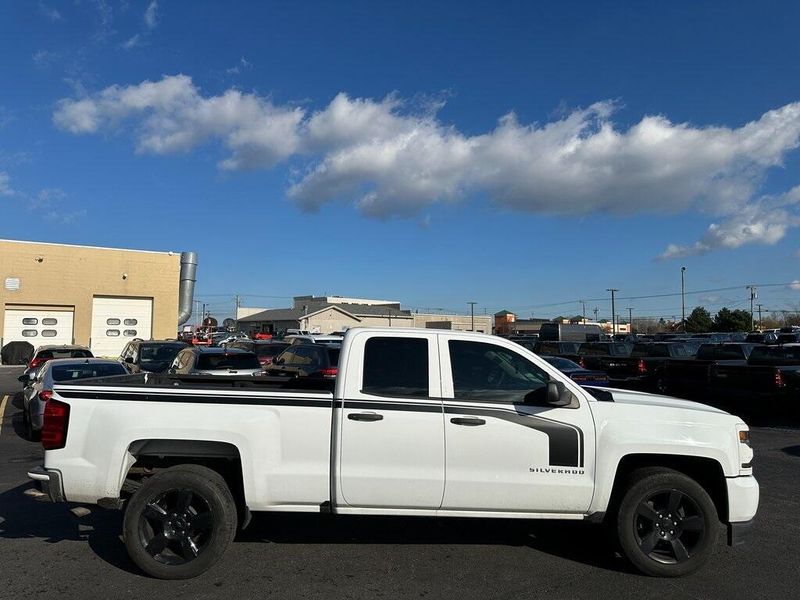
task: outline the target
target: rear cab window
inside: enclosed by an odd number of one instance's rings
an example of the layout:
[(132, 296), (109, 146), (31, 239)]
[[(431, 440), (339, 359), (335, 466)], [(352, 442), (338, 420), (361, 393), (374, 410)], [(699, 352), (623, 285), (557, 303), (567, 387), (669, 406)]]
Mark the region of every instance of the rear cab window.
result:
[(197, 362), (197, 368), (201, 370), (223, 370), (228, 369), (232, 370), (243, 369), (260, 369), (261, 366), (255, 354), (249, 353), (236, 353), (234, 354), (201, 354)]
[(430, 386), (429, 373), (429, 340), (424, 338), (382, 337), (371, 337), (365, 343), (361, 393), (380, 396), (428, 398)]

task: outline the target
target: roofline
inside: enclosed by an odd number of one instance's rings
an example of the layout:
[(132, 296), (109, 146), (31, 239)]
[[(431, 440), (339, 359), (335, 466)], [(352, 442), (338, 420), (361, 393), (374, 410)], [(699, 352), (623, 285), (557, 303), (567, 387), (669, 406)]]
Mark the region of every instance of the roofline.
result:
[(21, 244), (32, 244), (51, 246), (58, 246), (74, 248), (80, 248), (98, 250), (118, 251), (144, 253), (161, 254), (180, 256), (180, 252), (170, 251), (160, 251), (133, 249), (96, 246), (73, 244), (68, 244), (53, 242), (46, 242), (26, 240), (20, 240), (4, 239), (0, 238), (0, 242), (16, 243)]

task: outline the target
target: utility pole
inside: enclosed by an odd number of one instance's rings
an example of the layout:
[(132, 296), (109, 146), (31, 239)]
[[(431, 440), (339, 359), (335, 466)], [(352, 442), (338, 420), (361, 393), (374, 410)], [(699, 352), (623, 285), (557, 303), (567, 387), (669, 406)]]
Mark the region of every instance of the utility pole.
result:
[(626, 307), (629, 312), (629, 333), (633, 333), (633, 327), (632, 312), (633, 308), (631, 307)]
[(686, 322), (685, 309), (685, 276), (686, 267), (682, 265), (681, 270), (681, 292), (682, 314), (682, 324), (683, 332), (686, 333), (686, 327), (685, 320)]
[(616, 333), (616, 328), (615, 297), (615, 293), (620, 290), (613, 288), (609, 288), (607, 289), (611, 294), (611, 301), (612, 323), (612, 335)]
[(754, 328), (754, 300), (758, 298), (756, 286), (749, 285), (751, 286), (746, 286), (746, 289), (750, 290), (750, 313), (751, 319), (750, 328), (751, 332)]
[(595, 307), (593, 310), (594, 315), (595, 319), (595, 323), (597, 323), (598, 319), (598, 315), (599, 311), (598, 307)]
[(474, 302), (468, 302), (466, 303), (470, 305), (471, 317), (471, 327), (470, 331), (474, 332), (474, 305), (478, 303)]
[(585, 301), (581, 300), (578, 301), (582, 304), (582, 309), (583, 319), (582, 323), (585, 324), (586, 320), (586, 305)]
[(759, 320), (758, 318), (759, 328), (760, 331), (763, 327), (762, 320), (762, 304), (758, 303), (760, 304), (757, 304), (758, 310)]
[(235, 296), (235, 331), (237, 334), (239, 330), (238, 325), (238, 317), (240, 305), (241, 298), (237, 293)]

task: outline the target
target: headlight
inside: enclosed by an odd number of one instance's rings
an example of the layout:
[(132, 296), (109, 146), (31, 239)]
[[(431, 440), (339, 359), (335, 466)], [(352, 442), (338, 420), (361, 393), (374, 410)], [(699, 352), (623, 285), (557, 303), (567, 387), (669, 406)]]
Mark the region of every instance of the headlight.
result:
[(748, 475), (752, 474), (752, 464), (754, 454), (750, 442), (750, 435), (749, 428), (744, 423), (738, 424), (737, 425), (738, 450), (740, 467), (740, 474)]

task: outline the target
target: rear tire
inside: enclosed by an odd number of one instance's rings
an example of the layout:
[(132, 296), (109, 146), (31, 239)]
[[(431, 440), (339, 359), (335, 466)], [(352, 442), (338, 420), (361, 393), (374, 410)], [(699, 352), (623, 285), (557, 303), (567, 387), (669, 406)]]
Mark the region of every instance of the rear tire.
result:
[(124, 541), (129, 555), (135, 564), (147, 574), (160, 579), (188, 579), (201, 574), (213, 566), (223, 555), (235, 536), (237, 528), (237, 511), (234, 499), (226, 482), (217, 472), (199, 465), (180, 465), (160, 471), (145, 481), (129, 502), (124, 515), (123, 528)]
[(713, 553), (719, 530), (718, 516), (713, 501), (705, 490), (695, 481), (682, 473), (665, 468), (661, 469), (643, 469), (634, 473), (620, 504), (617, 516), (617, 536), (623, 553), (637, 569), (648, 575), (660, 577), (676, 577), (686, 575), (698, 569), (705, 564)]
[(33, 429), (32, 422), (28, 409), (23, 409), (23, 423), (25, 431), (26, 438), (30, 441), (36, 442), (41, 440), (41, 432)]

